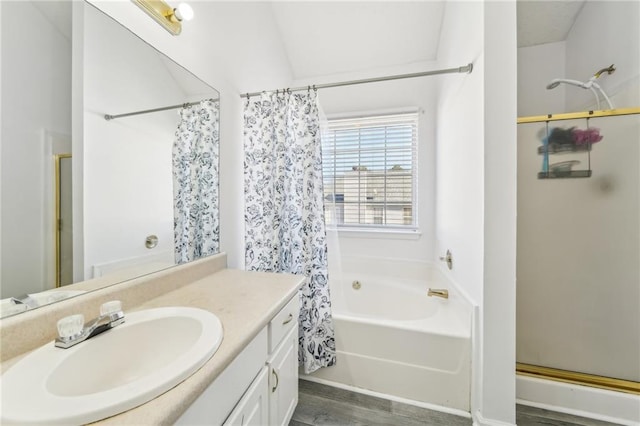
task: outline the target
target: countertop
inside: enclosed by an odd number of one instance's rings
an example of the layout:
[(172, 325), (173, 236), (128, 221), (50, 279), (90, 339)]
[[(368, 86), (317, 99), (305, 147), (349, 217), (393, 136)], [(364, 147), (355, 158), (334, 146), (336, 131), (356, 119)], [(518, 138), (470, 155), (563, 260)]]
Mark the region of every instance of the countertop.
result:
[(99, 425), (172, 425), (199, 396), (286, 304), (296, 294), (303, 281), (302, 276), (225, 269), (226, 257), (222, 255), (188, 265), (176, 267), (166, 271), (90, 293), (79, 299), (71, 299), (0, 321), (0, 329), (4, 342), (12, 342), (9, 346), (3, 345), (3, 360), (0, 369), (5, 370), (37, 347), (53, 340), (56, 320), (72, 313), (84, 312), (86, 316), (96, 311), (98, 306), (108, 300), (121, 299), (125, 313), (150, 308), (172, 306), (186, 306), (200, 308), (214, 313), (221, 321), (224, 332), (222, 343), (212, 357), (194, 374), (170, 390), (150, 401), (133, 409), (92, 424)]
[(207, 310), (217, 315), (222, 323), (224, 331), (223, 340), (218, 350), (206, 364), (190, 377), (169, 391), (138, 407), (115, 416), (93, 423), (97, 425), (147, 424), (173, 424), (180, 416), (233, 360), (286, 303), (295, 295), (302, 282), (302, 277), (293, 275), (264, 273), (225, 269), (153, 299), (141, 305), (134, 310), (168, 306), (189, 306)]

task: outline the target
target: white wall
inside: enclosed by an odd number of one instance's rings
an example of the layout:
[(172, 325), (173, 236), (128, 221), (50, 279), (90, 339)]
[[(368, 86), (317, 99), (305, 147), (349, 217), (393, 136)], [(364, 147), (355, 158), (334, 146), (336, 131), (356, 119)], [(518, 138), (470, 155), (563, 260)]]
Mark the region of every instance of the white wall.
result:
[(46, 262), (54, 249), (45, 232), (53, 221), (53, 211), (45, 212), (45, 184), (50, 177), (45, 176), (45, 161), (54, 161), (45, 155), (45, 131), (71, 135), (71, 41), (66, 37), (30, 2), (2, 2), (2, 26), (2, 155), (2, 260), (1, 297), (15, 296), (29, 292), (37, 292), (52, 287), (55, 281), (53, 276), (45, 278)]
[[(640, 103), (640, 3), (636, 1), (588, 1), (582, 9), (566, 40), (566, 77), (584, 81), (598, 70), (612, 64), (616, 64), (616, 71), (610, 75), (604, 74), (597, 81), (610, 97), (619, 95), (613, 107), (637, 107)], [(594, 105), (594, 97), (589, 91), (578, 89), (571, 90), (567, 89), (566, 111), (581, 111)]]
[[(338, 231), (341, 256), (359, 256), (417, 260), (427, 262), (433, 259), (435, 184), (435, 98), (436, 86), (433, 78), (416, 78), (368, 84), (324, 89), (319, 94), (320, 104), (328, 118), (352, 117), (419, 110), (419, 114), (417, 170), (418, 170), (417, 207), (418, 234), (410, 234), (386, 233), (382, 235), (365, 232)], [(295, 87), (310, 84), (321, 84), (325, 82), (347, 81), (386, 75), (402, 74), (435, 69), (437, 64), (427, 62), (390, 69), (371, 69), (364, 73), (353, 73), (315, 77), (311, 80), (299, 80), (292, 83)]]
[[(518, 49), (518, 75), (517, 88), (518, 116), (531, 116), (565, 112), (565, 94), (568, 86), (562, 84), (551, 90), (547, 90), (546, 86), (555, 78), (566, 78), (565, 66), (566, 48), (566, 42), (551, 43)], [(578, 89), (569, 88), (577, 91)]]
[[(184, 24), (182, 34), (176, 37), (169, 34), (131, 2), (92, 1), (90, 2), (120, 22), (150, 44), (188, 69), (218, 90), (221, 98), (220, 147), (220, 207), (221, 250), (227, 252), (229, 267), (244, 268), (244, 232), (242, 126), (242, 102), (238, 94), (273, 87), (288, 87), (291, 80), (291, 71), (272, 17), (272, 12), (268, 3), (254, 2), (196, 2), (191, 4), (195, 13), (194, 20)], [(198, 19), (205, 14), (212, 19)]]
[[(638, 169), (640, 154), (640, 117), (624, 117), (591, 119), (589, 125), (600, 129), (604, 139), (593, 147), (591, 158), (593, 174), (592, 178), (540, 181), (536, 177), (542, 161), (536, 150), (540, 142), (536, 134), (545, 124), (519, 124), (518, 129), (518, 280), (517, 359), (521, 362), (632, 380), (640, 381), (640, 262), (640, 176)], [(578, 88), (566, 87), (566, 99), (551, 101), (549, 91), (544, 90), (543, 81), (563, 77), (585, 80), (597, 70), (615, 62), (617, 71), (598, 80), (611, 97), (615, 107), (640, 107), (640, 5), (636, 2), (587, 2), (577, 18), (562, 49), (547, 45), (519, 49), (519, 99), (519, 115), (575, 111), (594, 107), (594, 95)], [(585, 119), (550, 124), (565, 128), (573, 127), (586, 128)], [(575, 158), (586, 162), (586, 156), (565, 156), (549, 160), (562, 161)], [(538, 59), (545, 55), (552, 60), (544, 62)], [(543, 106), (545, 111), (531, 107)], [(548, 63), (556, 64), (557, 71)]]
[(449, 273), (453, 280), (459, 283), (475, 303), (480, 304), (482, 300), (483, 195), (484, 117), (484, 92), (483, 88), (484, 68), (483, 49), (484, 11), (481, 3), (448, 2), (446, 6), (438, 58), (441, 67), (451, 67), (474, 62), (474, 71), (468, 75), (453, 74), (441, 78), (442, 82), (438, 103), (436, 178), (436, 246), (438, 254), (443, 255), (448, 248), (452, 251), (455, 268)]
[[(3, 203), (1, 194), (2, 190), (0, 186), (0, 265), (2, 260), (2, 240), (3, 236), (2, 229), (3, 207), (2, 209)], [(2, 146), (3, 134), (1, 130), (0, 131), (0, 176), (1, 178), (3, 169), (2, 165), (3, 163)], [(2, 54), (0, 54), (0, 82), (2, 81), (2, 69), (3, 63)], [(3, 118), (2, 111), (2, 102), (0, 102), (0, 128), (2, 129)], [(2, 4), (0, 4), (0, 23), (2, 22), (3, 10)], [(0, 272), (0, 291), (1, 291), (3, 284), (2, 274)], [(0, 31), (0, 46), (2, 45), (2, 41), (5, 37), (2, 36), (2, 31)], [(3, 88), (1, 82), (0, 85), (0, 99), (2, 92)], [(3, 297), (0, 293), (0, 298)]]
[[(484, 238), (482, 229), (483, 211), (483, 166), (484, 139), (483, 104), (484, 100), (483, 85), (484, 66), (483, 61), (483, 8), (481, 3), (447, 2), (438, 52), (438, 59), (442, 67), (455, 66), (460, 63), (474, 62), (474, 71), (468, 75), (452, 75), (444, 77), (438, 100), (436, 183), (436, 252), (441, 255), (448, 250), (452, 250), (454, 267), (448, 274), (462, 289), (476, 306), (482, 306), (482, 247)], [(481, 324), (475, 324), (473, 349), (471, 409), (473, 413), (479, 411), (482, 379), (481, 357)]]
[(481, 415), (485, 418), (515, 424), (515, 370), (516, 252), (516, 237), (517, 133), (516, 129), (517, 107), (516, 93), (517, 85), (517, 53), (516, 6), (515, 2), (490, 2), (485, 5), (485, 124), (484, 235), (484, 275), (483, 304), (481, 311), (483, 330), (482, 343), (483, 347)]
[(84, 277), (84, 187), (82, 177), (84, 173), (84, 119), (77, 119), (84, 116), (84, 26), (85, 2), (72, 2), (72, 83), (71, 90), (72, 106), (72, 133), (72, 150), (75, 158), (72, 164), (72, 205), (73, 227), (73, 279), (80, 282)]
[(448, 76), (444, 79), (438, 106), (436, 219), (437, 253), (444, 253), (448, 248), (453, 252), (454, 268), (448, 274), (479, 308), (479, 321), (474, 351), (472, 407), (475, 424), (515, 424), (515, 184), (516, 52), (515, 3), (447, 2), (438, 58), (442, 66), (454, 66), (471, 61), (475, 64), (473, 73), (467, 76)]

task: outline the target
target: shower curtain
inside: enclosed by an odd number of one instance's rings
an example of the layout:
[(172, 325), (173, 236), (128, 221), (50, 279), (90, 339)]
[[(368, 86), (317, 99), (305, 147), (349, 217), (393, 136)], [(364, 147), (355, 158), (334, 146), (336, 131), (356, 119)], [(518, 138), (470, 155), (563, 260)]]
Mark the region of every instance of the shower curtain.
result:
[(335, 363), (335, 346), (329, 293), (322, 179), (321, 145), (317, 99), (315, 91), (304, 94), (272, 93), (248, 100), (244, 110), (245, 248), (245, 260), (247, 270), (291, 273), (305, 275), (305, 281), (300, 291), (299, 342), (299, 360), (306, 374)]
[(205, 100), (199, 104), (183, 108), (180, 112), (181, 121), (176, 132), (173, 147), (174, 234), (175, 263), (180, 264), (219, 252), (218, 184), (219, 132), (219, 101)]

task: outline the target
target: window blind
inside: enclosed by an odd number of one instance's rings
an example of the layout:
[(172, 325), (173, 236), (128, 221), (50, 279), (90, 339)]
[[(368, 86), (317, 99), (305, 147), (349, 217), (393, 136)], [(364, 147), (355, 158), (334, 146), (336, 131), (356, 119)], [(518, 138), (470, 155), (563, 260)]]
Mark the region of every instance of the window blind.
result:
[(327, 223), (348, 227), (393, 227), (414, 228), (416, 224), (416, 193), (417, 173), (416, 160), (418, 113), (409, 113), (383, 116), (330, 120), (323, 136), (323, 177), (325, 204), (325, 214)]

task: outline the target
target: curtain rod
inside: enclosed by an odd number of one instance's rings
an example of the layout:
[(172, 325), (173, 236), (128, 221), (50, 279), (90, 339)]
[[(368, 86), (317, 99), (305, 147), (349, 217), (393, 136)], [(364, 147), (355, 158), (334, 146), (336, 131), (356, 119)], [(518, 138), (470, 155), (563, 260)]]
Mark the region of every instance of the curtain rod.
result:
[[(438, 70), (405, 74), (357, 80), (346, 81), (334, 83), (320, 84), (293, 88), (283, 89), (289, 92), (302, 91), (312, 89), (310, 88), (317, 89), (337, 87), (343, 86), (360, 84), (393, 80), (410, 78), (443, 74), (454, 73), (471, 73), (473, 69), (473, 63), (466, 64), (468, 65), (455, 68), (451, 68)], [(248, 98), (259, 95), (264, 92), (253, 92), (251, 93), (241, 94), (240, 97), (246, 97)], [(270, 90), (269, 92), (276, 92), (276, 90)]]
[[(152, 109), (120, 114), (114, 115), (105, 114), (104, 119), (108, 121), (118, 118), (136, 115), (157, 112), (179, 108), (186, 108), (190, 106), (196, 105), (202, 102), (202, 101), (198, 101), (169, 106)], [(218, 98), (212, 99), (210, 100), (218, 100)]]

